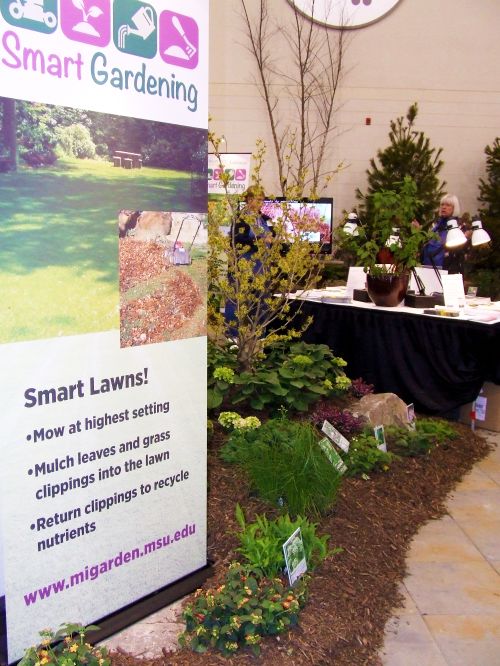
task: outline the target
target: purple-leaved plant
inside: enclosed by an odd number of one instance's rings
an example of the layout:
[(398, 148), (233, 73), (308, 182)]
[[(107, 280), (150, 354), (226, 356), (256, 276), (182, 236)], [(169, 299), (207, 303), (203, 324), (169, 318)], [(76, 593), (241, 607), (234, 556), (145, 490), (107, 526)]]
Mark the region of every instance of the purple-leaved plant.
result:
[(360, 398), (374, 392), (374, 386), (365, 382), (362, 378), (357, 378), (359, 379), (352, 380), (350, 390), (353, 396), (359, 399)]
[(340, 409), (327, 402), (319, 402), (312, 412), (310, 418), (320, 428), (325, 420), (329, 422), (342, 434), (346, 437), (360, 433), (366, 424), (365, 418), (355, 415), (347, 409)]

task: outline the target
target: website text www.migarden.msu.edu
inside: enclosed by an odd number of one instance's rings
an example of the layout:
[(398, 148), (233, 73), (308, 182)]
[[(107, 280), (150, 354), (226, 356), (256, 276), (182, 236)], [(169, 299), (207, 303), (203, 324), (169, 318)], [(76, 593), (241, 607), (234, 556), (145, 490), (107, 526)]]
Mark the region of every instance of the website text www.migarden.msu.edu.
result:
[(24, 595), (25, 606), (29, 606), (88, 581), (92, 581), (112, 570), (155, 552), (174, 543), (193, 536), (196, 530), (196, 524), (187, 524), (181, 529), (172, 534), (165, 535), (144, 544), (142, 548), (137, 548), (127, 551), (119, 551), (115, 556), (92, 565), (87, 565), (81, 570), (72, 574), (69, 578), (63, 578), (53, 582), (46, 586), (37, 589)]

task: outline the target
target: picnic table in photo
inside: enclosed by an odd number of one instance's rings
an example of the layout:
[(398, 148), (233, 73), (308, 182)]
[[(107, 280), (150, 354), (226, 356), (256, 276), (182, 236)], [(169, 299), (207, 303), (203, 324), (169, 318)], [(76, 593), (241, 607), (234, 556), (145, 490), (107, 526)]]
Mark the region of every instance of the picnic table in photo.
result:
[(142, 156), (140, 153), (136, 153), (125, 151), (114, 151), (113, 156), (113, 163), (115, 167), (122, 167), (127, 169), (138, 168), (142, 168)]

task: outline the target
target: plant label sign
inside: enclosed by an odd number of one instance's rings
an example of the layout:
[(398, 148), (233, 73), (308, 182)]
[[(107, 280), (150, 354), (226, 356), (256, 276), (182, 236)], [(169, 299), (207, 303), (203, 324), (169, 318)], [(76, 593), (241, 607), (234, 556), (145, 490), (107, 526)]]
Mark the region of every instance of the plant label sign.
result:
[(377, 448), (383, 452), (387, 452), (387, 446), (385, 436), (384, 427), (383, 425), (379, 425), (374, 428), (374, 435), (377, 442)]
[[(73, 621), (107, 628), (105, 618), (126, 609), (148, 595), (173, 596), (179, 579), (196, 588), (206, 569), (206, 297), (207, 215), (208, 2), (201, 0), (5, 0), (0, 3), (1, 54), (0, 59), (0, 169), (2, 297), (0, 323), (0, 461), (0, 664), (20, 661), (26, 648), (39, 642), (39, 630)], [(165, 265), (164, 252), (177, 242), (196, 245), (190, 266)]]
[(331, 443), (327, 438), (322, 438), (318, 443), (320, 447), (323, 451), (331, 464), (340, 474), (344, 474), (347, 471), (347, 467), (340, 456), (334, 448)]
[(307, 562), (300, 527), (298, 527), (283, 545), (283, 549), (288, 577), (291, 586), (293, 586), (296, 582), (307, 570)]
[(416, 418), (414, 406), (414, 403), (410, 403), (412, 404), (407, 405), (407, 420), (409, 425), (412, 430), (416, 430)]
[(475, 416), (476, 420), (482, 421), (486, 420), (487, 397), (483, 396), (478, 396), (475, 401)]
[(345, 452), (348, 453), (350, 444), (348, 440), (331, 424), (326, 420), (325, 420), (322, 426), (322, 432), (324, 433)]

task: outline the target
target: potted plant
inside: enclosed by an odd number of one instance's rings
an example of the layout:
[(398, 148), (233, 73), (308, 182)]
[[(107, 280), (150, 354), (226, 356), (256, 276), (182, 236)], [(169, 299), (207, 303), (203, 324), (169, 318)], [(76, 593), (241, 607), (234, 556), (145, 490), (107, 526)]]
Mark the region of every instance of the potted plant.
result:
[(411, 177), (407, 176), (392, 190), (380, 190), (373, 195), (373, 213), (365, 225), (359, 227), (357, 235), (344, 238), (344, 247), (354, 252), (357, 265), (363, 266), (367, 277), (367, 290), (371, 299), (376, 305), (397, 306), (403, 301), (407, 290), (411, 270), (419, 263), (421, 248), (433, 236), (432, 232), (424, 230), (415, 219), (416, 212), (421, 202), (417, 196), (417, 186)]

